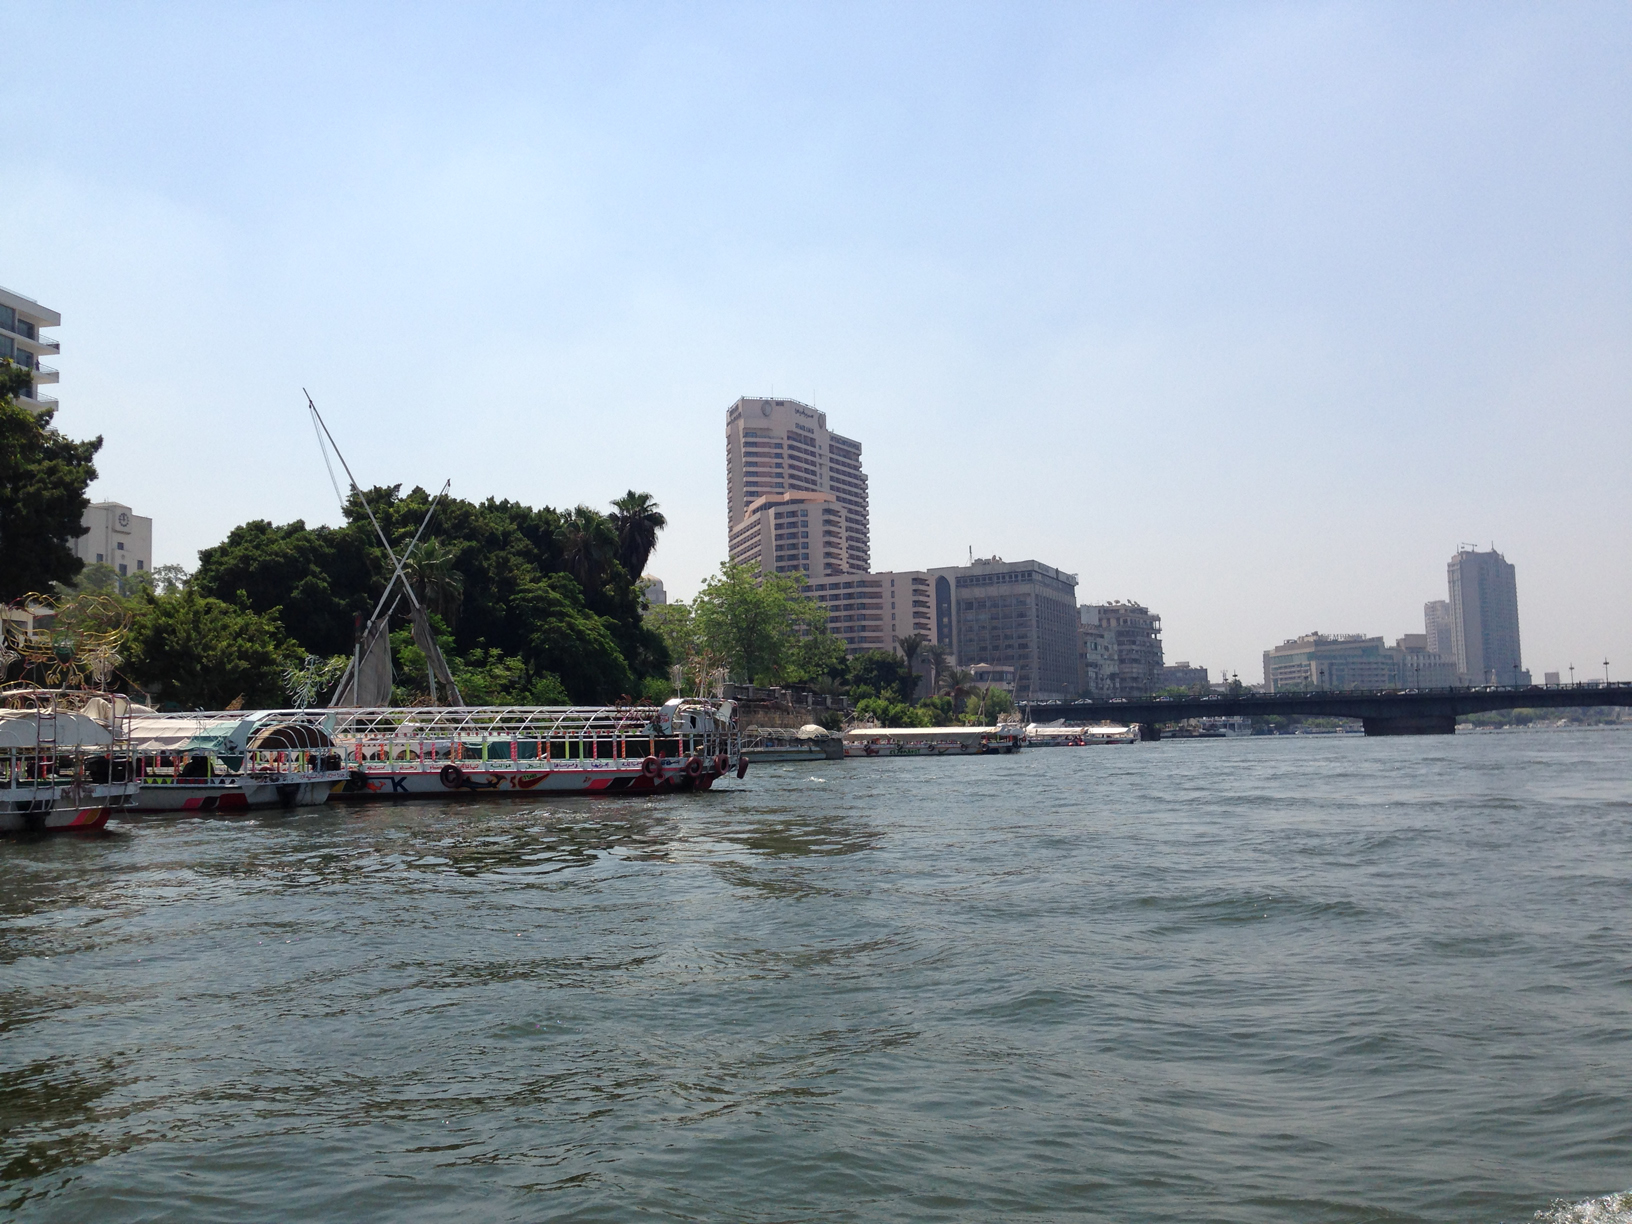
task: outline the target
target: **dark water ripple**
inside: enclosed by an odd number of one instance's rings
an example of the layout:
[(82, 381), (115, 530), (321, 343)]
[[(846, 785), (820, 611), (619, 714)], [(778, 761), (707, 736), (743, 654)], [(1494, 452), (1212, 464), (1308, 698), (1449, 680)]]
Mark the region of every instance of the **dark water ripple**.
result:
[(758, 769), (742, 787), (690, 798), (332, 808), (257, 819), (125, 824), (105, 838), (0, 844), (0, 1208), (26, 1220), (988, 1220), (993, 1218), (1224, 1221), (1632, 1221), (1632, 1204), (1600, 1197), (1632, 1184), (1632, 733), (1579, 731), (1409, 740), (1313, 739), (1169, 743), (975, 760), (831, 763)]

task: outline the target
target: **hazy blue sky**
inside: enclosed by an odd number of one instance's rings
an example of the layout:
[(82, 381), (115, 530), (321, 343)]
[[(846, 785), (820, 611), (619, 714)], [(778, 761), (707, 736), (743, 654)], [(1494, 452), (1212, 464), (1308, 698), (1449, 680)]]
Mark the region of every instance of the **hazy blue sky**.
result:
[(0, 282), (61, 310), (63, 429), (107, 436), (96, 493), (154, 516), (158, 559), (186, 563), (245, 519), (338, 518), (299, 390), (309, 386), (364, 482), (401, 482), (563, 506), (649, 489), (671, 518), (651, 568), (688, 595), (725, 554), (723, 412), (742, 393), (797, 396), (865, 445), (878, 569), (953, 564), (974, 553), (1037, 558), (1080, 574), (1081, 599), (1139, 598), (1164, 615), (1168, 656), (1259, 678), (1261, 650), (1299, 632), (1420, 633), (1422, 601), (1445, 596), (1445, 564), (1461, 540), (1499, 547), (1518, 568), (1526, 665), (1632, 676), (1632, 5), (1607, 4), (648, 5), (6, 6), (7, 42), (29, 71), (8, 76), (6, 189), (0, 193)]

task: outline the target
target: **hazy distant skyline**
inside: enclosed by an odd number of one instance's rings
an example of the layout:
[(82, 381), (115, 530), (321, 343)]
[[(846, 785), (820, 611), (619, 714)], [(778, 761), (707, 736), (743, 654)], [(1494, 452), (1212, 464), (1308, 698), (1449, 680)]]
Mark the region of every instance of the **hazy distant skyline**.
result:
[(1529, 669), (1632, 676), (1632, 265), (1631, 10), (1623, 4), (1425, 4), (626, 6), (17, 7), (7, 22), (42, 87), (12, 91), (8, 188), (0, 200), (0, 283), (63, 312), (59, 426), (107, 439), (94, 492), (154, 517), (157, 560), (185, 563), (248, 518), (338, 520), (300, 392), (309, 387), (361, 479), (568, 507), (647, 489), (671, 518), (650, 568), (686, 598), (726, 554), (723, 418), (738, 396), (773, 393), (812, 403), (865, 448), (877, 569), (1034, 557), (1078, 574), (1081, 600), (1138, 599), (1163, 614), (1167, 656), (1258, 679), (1260, 651), (1303, 632), (1421, 633), (1423, 601), (1446, 598), (1446, 564), (1461, 541), (1496, 546), (1517, 567), (1524, 660)]

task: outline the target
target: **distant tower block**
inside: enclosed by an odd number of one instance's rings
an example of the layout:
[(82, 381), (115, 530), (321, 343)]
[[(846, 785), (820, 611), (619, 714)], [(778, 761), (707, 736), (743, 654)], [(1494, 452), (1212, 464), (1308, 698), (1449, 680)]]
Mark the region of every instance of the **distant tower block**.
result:
[[(727, 409), (727, 452), (728, 536), (732, 561), (746, 562), (751, 552), (763, 569), (804, 573), (814, 579), (870, 571), (870, 520), (868, 482), (861, 466), (861, 443), (828, 431), (825, 413), (791, 399), (741, 398)], [(819, 533), (799, 540), (809, 546), (783, 554), (780, 567), (771, 544), (787, 540), (760, 539), (759, 529), (743, 530), (772, 504), (783, 511), (764, 521), (784, 521), (789, 507), (809, 508), (825, 501), (827, 513), (818, 513)], [(766, 537), (778, 534), (767, 527)]]
[(1449, 599), (1453, 654), (1462, 683), (1509, 685), (1530, 683), (1522, 665), (1515, 567), (1496, 551), (1480, 552), (1470, 548), (1461, 550), (1448, 564)]

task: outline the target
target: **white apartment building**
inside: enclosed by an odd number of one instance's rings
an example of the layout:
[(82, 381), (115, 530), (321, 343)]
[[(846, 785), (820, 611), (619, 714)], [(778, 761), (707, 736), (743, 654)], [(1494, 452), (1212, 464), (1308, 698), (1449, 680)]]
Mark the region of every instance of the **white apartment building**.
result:
[(41, 328), (61, 326), (60, 314), (25, 296), (0, 287), (0, 358), (8, 358), (29, 370), (31, 375), (31, 389), (17, 399), (19, 403), (35, 412), (56, 407), (59, 401), (39, 391), (40, 386), (58, 383), (58, 370), (42, 362), (41, 357), (59, 354), (60, 345), (56, 338), (43, 335)]
[[(824, 537), (819, 554), (796, 559), (812, 563), (805, 570), (813, 580), (848, 573), (867, 573), (870, 568), (870, 517), (867, 479), (861, 468), (861, 444), (828, 430), (825, 413), (792, 399), (741, 398), (726, 410), (728, 529), (735, 561), (739, 526), (755, 514), (761, 499), (800, 494), (826, 494), (836, 515), (825, 516), (838, 524), (838, 538)], [(765, 569), (775, 569), (770, 552), (765, 554)]]
[(134, 514), (131, 507), (117, 502), (100, 502), (88, 506), (81, 521), (88, 531), (73, 542), (75, 555), (87, 564), (107, 564), (123, 577), (152, 570), (152, 518)]

